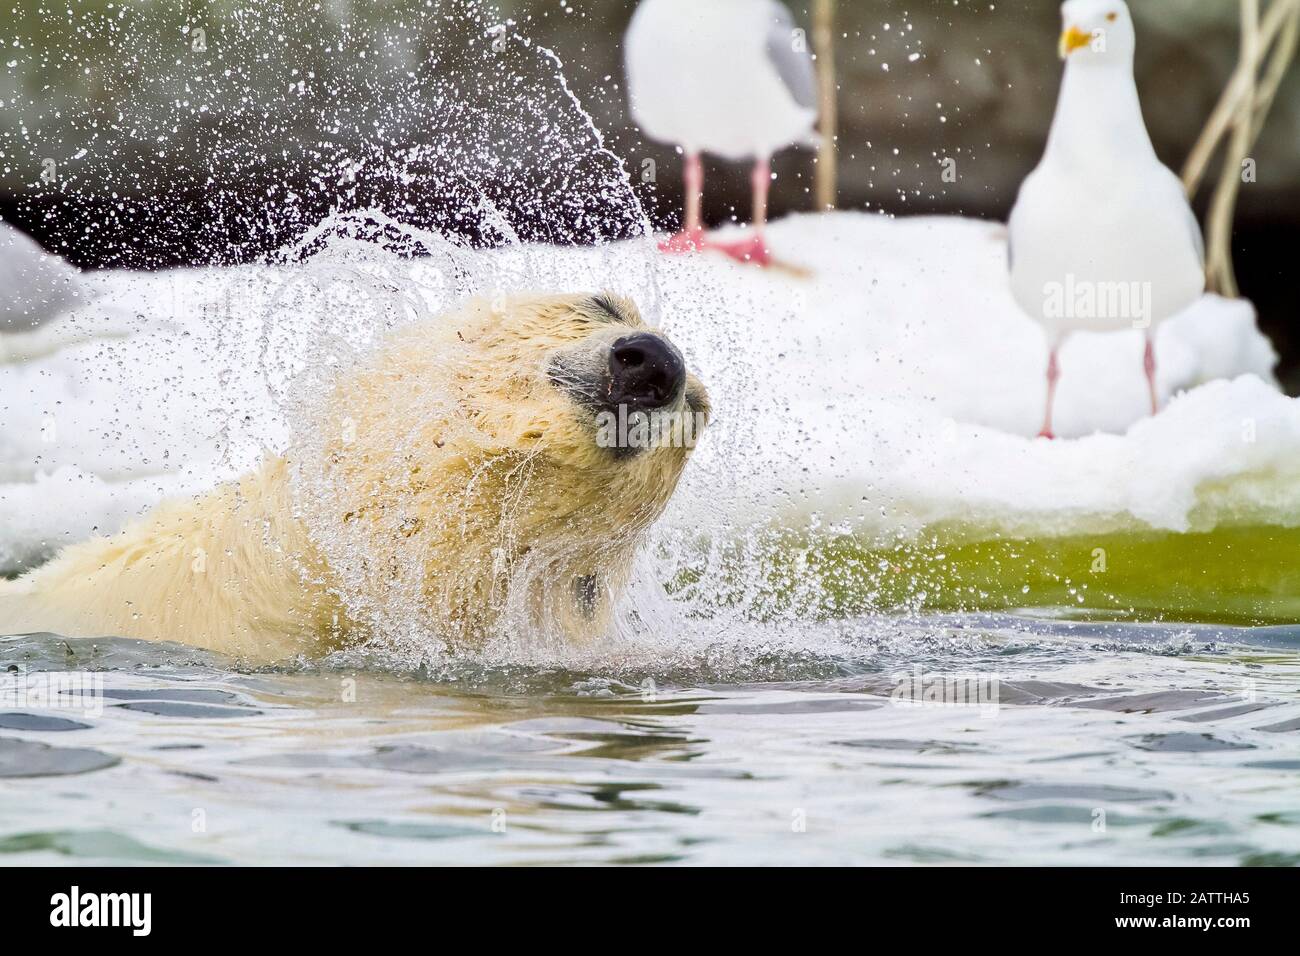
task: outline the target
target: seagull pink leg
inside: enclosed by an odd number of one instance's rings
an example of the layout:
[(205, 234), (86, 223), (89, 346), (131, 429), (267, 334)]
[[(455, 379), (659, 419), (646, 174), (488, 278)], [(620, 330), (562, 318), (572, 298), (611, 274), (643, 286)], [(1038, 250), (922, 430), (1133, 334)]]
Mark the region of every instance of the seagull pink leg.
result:
[(1046, 410), (1043, 425), (1038, 437), (1050, 439), (1055, 439), (1052, 426), (1052, 415), (1057, 382), (1059, 378), (1058, 345), (1052, 345), (1046, 374), (1047, 384)]
[(752, 234), (744, 239), (734, 243), (714, 243), (716, 247), (738, 261), (764, 266), (771, 265), (772, 258), (766, 243), (765, 232), (771, 176), (770, 158), (762, 157), (756, 163), (751, 174), (751, 181), (754, 203)]
[(702, 250), (705, 245), (701, 211), (704, 180), (703, 164), (699, 153), (689, 152), (685, 154), (683, 179), (685, 195), (685, 223), (682, 231), (659, 244), (659, 249), (666, 253), (688, 253)]
[(1159, 405), (1155, 377), (1156, 366), (1152, 338), (1148, 335), (1146, 339), (1144, 358), (1144, 368), (1149, 388), (1151, 412), (1153, 416), (1157, 414)]

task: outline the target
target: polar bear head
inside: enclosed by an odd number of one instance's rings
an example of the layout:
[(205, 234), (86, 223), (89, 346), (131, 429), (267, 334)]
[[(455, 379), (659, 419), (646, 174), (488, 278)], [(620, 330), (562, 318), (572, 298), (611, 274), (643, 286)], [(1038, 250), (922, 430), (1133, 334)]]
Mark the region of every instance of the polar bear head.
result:
[(456, 311), (398, 331), (340, 380), (309, 429), (326, 437), (313, 451), (311, 441), (294, 453), (310, 525), (343, 586), (372, 612), (420, 606), (444, 641), (455, 646), (528, 635), (534, 641), (585, 642), (606, 633), (638, 543), (668, 502), (710, 413), (707, 394), (669, 338), (645, 324), (632, 301), (612, 294), (481, 298)]

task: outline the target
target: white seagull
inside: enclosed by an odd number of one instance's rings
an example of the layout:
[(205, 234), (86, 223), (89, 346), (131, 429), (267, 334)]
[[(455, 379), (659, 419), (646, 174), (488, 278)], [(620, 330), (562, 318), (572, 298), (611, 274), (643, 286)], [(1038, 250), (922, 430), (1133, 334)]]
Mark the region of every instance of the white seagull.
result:
[(50, 347), (45, 334), (50, 328), (49, 321), (90, 296), (81, 272), (61, 258), (47, 252), (26, 234), (0, 220), (0, 363), (17, 362), (45, 353)]
[(32, 330), (69, 307), (79, 298), (82, 280), (80, 271), (56, 255), (48, 253), (30, 237), (18, 229), (0, 221), (0, 333), (18, 333)]
[[(678, 145), (685, 155), (685, 223), (682, 231), (659, 246), (666, 252), (685, 252), (715, 247), (741, 260), (765, 265), (771, 261), (764, 238), (772, 152), (795, 143), (810, 141), (817, 114), (817, 87), (812, 61), (803, 32), (796, 29), (789, 11), (776, 0), (642, 0), (630, 23), (625, 40), (625, 58), (631, 114), (641, 129), (652, 138)], [(738, 243), (724, 244), (705, 240), (701, 217), (703, 178), (702, 151), (733, 161), (753, 160), (754, 226), (752, 236)]]
[(1059, 51), (1067, 64), (1047, 145), (1039, 166), (1025, 179), (1009, 221), (1009, 255), (1012, 291), (1021, 308), (1043, 325), (1048, 337), (1047, 407), (1041, 436), (1052, 438), (1052, 408), (1059, 371), (1057, 353), (1066, 336), (1079, 330), (1106, 331), (1134, 328), (1145, 330), (1145, 366), (1153, 415), (1158, 409), (1152, 341), (1156, 325), (1192, 304), (1205, 290), (1204, 251), (1200, 229), (1178, 178), (1158, 160), (1143, 120), (1133, 72), (1136, 37), (1129, 11), (1123, 0), (1068, 0), (1062, 5), (1063, 27)]

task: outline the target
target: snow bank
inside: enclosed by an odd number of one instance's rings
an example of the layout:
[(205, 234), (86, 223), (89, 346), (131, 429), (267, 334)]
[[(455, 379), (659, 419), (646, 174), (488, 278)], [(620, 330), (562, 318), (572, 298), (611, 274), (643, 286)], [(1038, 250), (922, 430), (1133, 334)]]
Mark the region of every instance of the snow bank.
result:
[(720, 408), (720, 427), (704, 444), (673, 517), (683, 525), (765, 521), (782, 525), (839, 525), (883, 544), (936, 524), (958, 522), (996, 534), (1035, 537), (1130, 527), (1183, 531), (1228, 522), (1299, 523), (1300, 406), (1273, 387), (1274, 351), (1257, 329), (1251, 304), (1208, 295), (1157, 333), (1158, 385), (1166, 408), (1149, 418), (1140, 332), (1075, 336), (1063, 348), (1055, 424), (1064, 441), (1034, 440), (1043, 412), (1046, 343), (1039, 329), (1014, 305), (1006, 281), (1003, 227), (954, 218), (899, 219), (843, 214), (786, 220), (773, 233), (780, 256), (813, 272), (804, 282), (779, 273), (762, 275), (713, 257), (664, 265), (665, 322), (697, 363)]
[[(1041, 332), (1016, 307), (1007, 288), (1003, 227), (959, 218), (899, 219), (846, 213), (791, 218), (772, 226), (773, 251), (792, 268), (764, 271), (713, 256), (661, 257), (642, 242), (592, 250), (525, 247), (461, 255), (475, 282), (447, 281), (436, 258), (411, 262), (389, 257), (388, 274), (410, 277), (431, 309), (466, 287), (615, 288), (631, 293), (671, 333), (710, 388), (719, 418), (702, 443), (664, 529), (725, 539), (754, 526), (853, 533), (868, 545), (895, 543), (944, 525), (1028, 538), (1131, 529), (1208, 530), (1222, 524), (1300, 525), (1300, 406), (1272, 386), (1273, 350), (1258, 332), (1250, 304), (1209, 296), (1158, 330), (1159, 387), (1170, 404), (1154, 419), (1147, 418), (1140, 333), (1077, 336), (1064, 347), (1056, 421), (1062, 441), (1033, 440), (1042, 412), (1045, 345)], [(314, 332), (310, 309), (377, 334), (374, 289), (349, 301), (279, 299), (296, 270), (260, 268), (89, 276), (94, 300), (46, 326), (31, 359), (0, 365), (0, 568), (24, 566), (93, 528), (108, 532), (162, 495), (198, 491), (255, 463), (259, 448), (282, 446), (288, 429), (277, 401)], [(344, 286), (363, 272), (342, 270)]]

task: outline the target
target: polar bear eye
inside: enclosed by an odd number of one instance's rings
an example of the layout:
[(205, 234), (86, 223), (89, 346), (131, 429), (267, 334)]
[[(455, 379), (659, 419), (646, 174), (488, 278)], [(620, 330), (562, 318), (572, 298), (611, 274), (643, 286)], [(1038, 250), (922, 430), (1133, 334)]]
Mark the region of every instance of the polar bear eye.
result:
[(631, 325), (637, 325), (640, 321), (631, 304), (610, 293), (601, 293), (591, 297), (587, 303), (589, 307), (585, 312), (592, 317), (608, 321)]

